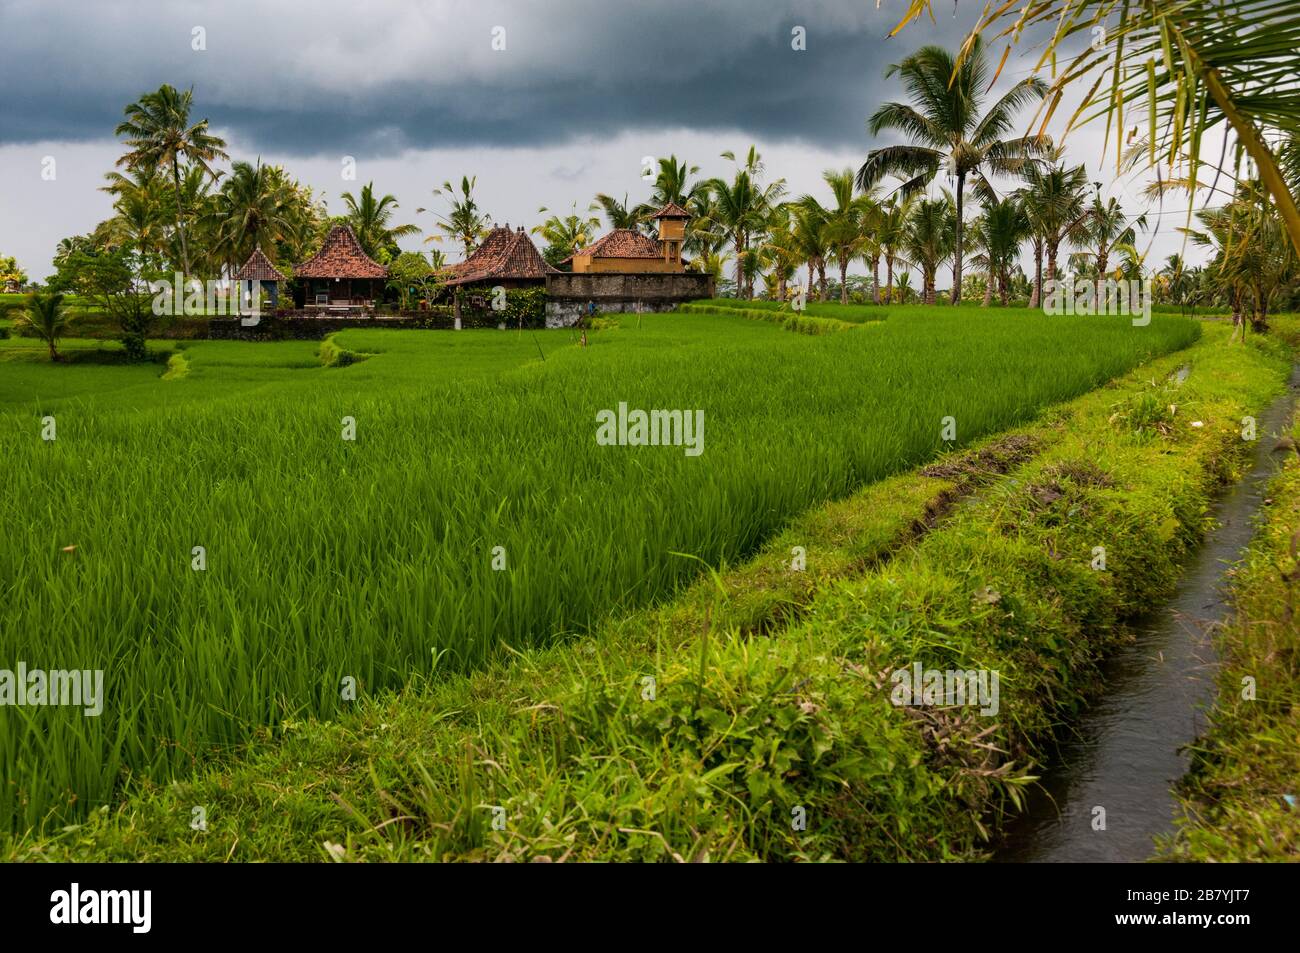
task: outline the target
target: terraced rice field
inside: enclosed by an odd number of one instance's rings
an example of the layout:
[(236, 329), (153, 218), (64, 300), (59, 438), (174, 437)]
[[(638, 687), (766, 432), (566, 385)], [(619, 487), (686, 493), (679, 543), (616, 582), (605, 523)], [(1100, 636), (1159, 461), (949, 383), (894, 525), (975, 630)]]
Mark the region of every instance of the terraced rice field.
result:
[[(1137, 329), (1121, 318), (1047, 318), (1038, 313), (892, 308), (884, 321), (821, 337), (790, 334), (775, 325), (722, 315), (631, 315), (581, 348), (571, 332), (343, 332), (337, 343), (368, 358), (348, 367), (321, 368), (314, 343), (188, 343), (182, 373), (163, 380), (163, 365), (129, 367), (80, 359), (58, 367), (40, 363), (38, 341), (0, 340), (0, 451), (5, 462), (0, 507), (0, 668), (104, 670), (104, 712), (88, 719), (76, 708), (13, 706), (0, 726), (0, 824), (14, 830), (106, 803), (128, 773), (163, 779), (266, 725), (337, 714), (350, 679), (366, 693), (476, 666), (495, 653), (580, 635), (611, 614), (663, 598), (710, 566), (747, 556), (799, 512), (1015, 423), (1198, 338), (1197, 323), (1170, 315)], [(604, 446), (596, 440), (598, 413), (635, 409), (703, 413), (701, 453), (679, 446)], [(57, 438), (42, 439), (52, 416)]]

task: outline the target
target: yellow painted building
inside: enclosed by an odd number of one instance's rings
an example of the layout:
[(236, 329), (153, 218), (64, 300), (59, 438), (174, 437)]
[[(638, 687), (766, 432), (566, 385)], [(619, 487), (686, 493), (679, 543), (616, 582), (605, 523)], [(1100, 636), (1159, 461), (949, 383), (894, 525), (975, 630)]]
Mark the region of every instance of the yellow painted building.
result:
[(654, 215), (658, 226), (658, 238), (652, 238), (634, 229), (615, 229), (589, 246), (578, 251), (568, 259), (574, 273), (680, 273), (685, 270), (682, 255), (686, 223), (690, 216), (685, 210), (671, 202)]

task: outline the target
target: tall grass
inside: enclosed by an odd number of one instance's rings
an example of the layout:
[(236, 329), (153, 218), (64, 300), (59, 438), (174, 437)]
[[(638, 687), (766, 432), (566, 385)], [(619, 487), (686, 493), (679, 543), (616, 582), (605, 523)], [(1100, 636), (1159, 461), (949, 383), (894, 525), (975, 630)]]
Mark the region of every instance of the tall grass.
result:
[[(343, 332), (339, 346), (373, 355), (350, 368), (320, 368), (312, 344), (199, 343), (186, 347), (187, 376), (88, 393), (70, 368), (21, 363), (46, 383), (35, 397), (30, 376), (10, 387), (7, 361), (0, 372), (0, 450), (5, 461), (0, 510), (0, 668), (105, 669), (105, 712), (87, 719), (78, 708), (0, 707), (0, 823), (18, 827), (80, 813), (109, 799), (126, 771), (162, 778), (267, 724), (338, 713), (345, 676), (368, 692), (478, 663), (505, 646), (534, 645), (584, 631), (610, 612), (663, 597), (698, 572), (700, 563), (740, 558), (800, 510), (928, 458), (941, 448), (941, 418), (953, 416), (960, 443), (1024, 420), (1043, 406), (1090, 389), (1152, 355), (1188, 345), (1199, 332), (1190, 320), (1158, 317), (1146, 329), (1105, 318), (1060, 318), (954, 309), (891, 319), (870, 335), (800, 336), (738, 318), (692, 315), (633, 316), (579, 348), (568, 332)], [(688, 458), (679, 447), (610, 447), (595, 443), (596, 413), (624, 402), (641, 409), (703, 409), (704, 454)], [(56, 416), (57, 440), (41, 441), (41, 417)], [(206, 571), (190, 568), (195, 545), (206, 548)], [(341, 439), (344, 416), (356, 420), (356, 441)], [(494, 547), (503, 547), (506, 569), (493, 570)]]

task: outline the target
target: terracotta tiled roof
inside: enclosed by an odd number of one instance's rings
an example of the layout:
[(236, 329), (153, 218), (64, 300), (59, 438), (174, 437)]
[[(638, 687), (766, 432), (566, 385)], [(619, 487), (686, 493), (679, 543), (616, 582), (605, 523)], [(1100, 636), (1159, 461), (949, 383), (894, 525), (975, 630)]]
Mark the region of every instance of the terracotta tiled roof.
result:
[(241, 281), (249, 281), (253, 280), (282, 282), (287, 280), (286, 276), (277, 269), (264, 254), (258, 246), (246, 262), (233, 276), (234, 280)]
[(295, 276), (306, 278), (350, 278), (354, 279), (383, 278), (388, 276), (388, 269), (374, 261), (365, 253), (349, 226), (336, 225), (331, 229), (318, 253), (307, 261), (294, 267)]
[(465, 261), (451, 266), (453, 276), (448, 285), (477, 283), (498, 279), (539, 279), (558, 270), (548, 264), (522, 229), (512, 230), (507, 226), (492, 229), (479, 247)]
[(585, 248), (579, 250), (574, 254), (601, 258), (661, 258), (664, 254), (662, 243), (633, 229), (615, 229)]
[(677, 204), (670, 202), (656, 212), (653, 218), (690, 218), (691, 214)]

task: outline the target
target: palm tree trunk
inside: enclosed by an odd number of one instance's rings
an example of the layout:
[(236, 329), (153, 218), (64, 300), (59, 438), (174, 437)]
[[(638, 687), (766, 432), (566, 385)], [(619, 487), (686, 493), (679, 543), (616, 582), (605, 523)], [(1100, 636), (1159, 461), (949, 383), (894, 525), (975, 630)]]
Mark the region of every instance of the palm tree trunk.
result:
[(1047, 266), (1045, 278), (1047, 283), (1051, 283), (1055, 281), (1056, 275), (1056, 268), (1058, 249), (1058, 243), (1050, 240), (1047, 244)]
[(187, 245), (187, 239), (183, 219), (184, 218), (177, 156), (173, 154), (172, 163), (173, 179), (176, 203), (176, 218), (178, 233), (181, 245), (183, 273), (187, 279), (190, 274), (190, 264)]
[(824, 259), (819, 259), (818, 264), (819, 285), (818, 296), (819, 301), (825, 302), (827, 294), (827, 285), (825, 269), (825, 263)]
[(55, 339), (51, 336), (48, 340), (48, 344), (51, 360), (52, 362), (56, 362), (60, 359), (57, 353)]
[(1103, 280), (1106, 276), (1108, 261), (1108, 249), (1103, 244), (1098, 251), (1097, 262), (1098, 278)]
[(873, 303), (877, 305), (881, 303), (879, 276), (880, 255), (873, 255), (871, 260), (873, 283)]
[(1029, 307), (1036, 308), (1040, 306), (1042, 297), (1043, 263), (1043, 244), (1041, 239), (1034, 239), (1035, 267), (1035, 277)]
[(744, 298), (745, 294), (743, 259), (744, 258), (745, 244), (743, 232), (736, 232), (734, 238), (734, 243), (736, 251), (735, 274), (736, 294), (737, 298)]
[(1000, 302), (1005, 308), (1009, 303), (1009, 275), (1004, 267), (999, 277), (999, 290)]
[(991, 261), (986, 278), (986, 287), (982, 307), (986, 308), (991, 306), (995, 276), (994, 268)]
[(891, 254), (886, 257), (886, 269), (887, 279), (884, 300), (886, 305), (892, 304), (893, 278), (893, 269), (894, 259)]
[(963, 200), (965, 173), (960, 171), (957, 176), (956, 195), (956, 213), (953, 282), (953, 286), (951, 294), (951, 303), (955, 305), (960, 303), (963, 265), (963, 243), (964, 239)]
[(848, 302), (847, 279), (847, 267), (848, 261), (846, 257), (841, 256), (839, 261), (841, 286), (840, 291), (840, 303), (846, 306)]

